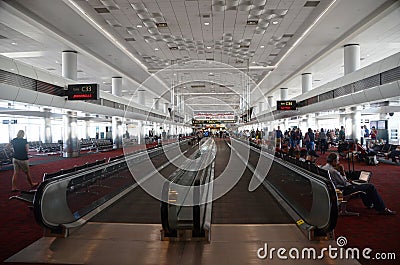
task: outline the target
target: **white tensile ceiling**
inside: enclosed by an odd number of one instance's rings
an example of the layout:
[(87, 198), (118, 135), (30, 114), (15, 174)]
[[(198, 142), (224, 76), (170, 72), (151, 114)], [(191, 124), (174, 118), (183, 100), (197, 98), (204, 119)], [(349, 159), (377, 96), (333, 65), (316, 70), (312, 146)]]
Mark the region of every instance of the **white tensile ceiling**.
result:
[[(314, 81), (313, 86), (321, 85), (343, 75), (343, 44), (358, 42), (361, 47), (362, 66), (366, 65), (399, 51), (400, 45), (400, 31), (399, 6), (397, 1), (371, 0), (324, 0), (318, 1), (296, 0), (69, 0), (15, 0), (0, 1), (0, 36), (1, 54), (61, 75), (61, 51), (78, 50), (78, 82), (97, 82), (104, 91), (111, 91), (111, 77), (123, 76), (123, 96), (129, 98), (137, 96), (136, 89), (143, 83), (146, 90), (146, 105), (151, 105), (154, 98), (161, 98), (162, 103), (170, 100), (169, 87), (176, 85), (175, 94), (183, 96), (186, 106), (185, 110), (223, 110), (238, 109), (240, 94), (245, 86), (251, 86), (251, 105), (256, 106), (270, 95), (279, 101), (279, 87), (289, 87), (289, 98), (301, 93), (301, 72), (312, 72)], [(217, 99), (211, 105), (210, 97)], [(379, 32), (380, 37), (370, 32)]]

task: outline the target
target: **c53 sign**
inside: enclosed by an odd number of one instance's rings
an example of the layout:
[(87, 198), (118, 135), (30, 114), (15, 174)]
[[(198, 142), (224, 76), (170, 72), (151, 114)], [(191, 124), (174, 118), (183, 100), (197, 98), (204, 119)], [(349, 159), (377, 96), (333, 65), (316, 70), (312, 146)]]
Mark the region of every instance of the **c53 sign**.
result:
[(71, 84), (73, 85), (68, 85), (67, 96), (68, 96), (68, 100), (97, 100), (98, 98), (98, 84)]

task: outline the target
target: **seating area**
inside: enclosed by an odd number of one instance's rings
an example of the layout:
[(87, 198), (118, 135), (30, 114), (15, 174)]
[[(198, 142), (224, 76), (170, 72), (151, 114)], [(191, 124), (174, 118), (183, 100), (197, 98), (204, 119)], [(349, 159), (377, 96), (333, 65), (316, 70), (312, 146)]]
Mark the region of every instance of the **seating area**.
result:
[[(386, 144), (382, 145), (375, 145), (373, 148), (373, 149), (377, 154), (381, 161), (385, 161), (386, 160), (390, 161), (394, 159), (397, 161), (400, 161), (400, 153), (393, 157), (394, 158), (389, 158), (388, 155), (391, 152), (395, 150), (400, 146), (397, 145), (389, 144)], [(395, 162), (394, 160), (393, 162)]]
[(1, 144), (0, 147), (0, 167), (4, 165), (7, 165), (12, 164), (12, 160), (13, 152), (11, 148), (6, 148), (6, 144)]
[[(88, 162), (84, 164), (80, 165), (75, 165), (72, 167), (64, 169), (60, 169), (60, 170), (56, 172), (48, 173), (47, 172), (43, 174), (42, 181), (46, 181), (54, 178), (63, 177), (68, 177), (70, 174), (75, 173), (80, 171), (85, 172), (87, 169), (96, 167), (110, 161), (110, 159), (104, 158), (104, 159), (93, 161), (95, 162)], [(100, 181), (105, 177), (101, 174), (93, 174), (89, 177), (85, 175), (84, 177), (76, 179), (71, 182), (71, 190), (78, 193), (80, 189), (85, 189), (84, 193), (85, 192), (89, 192), (89, 185), (94, 184), (98, 180)], [(36, 190), (31, 190), (27, 191), (21, 191), (21, 193), (17, 195), (12, 196), (8, 199), (12, 200), (14, 199), (22, 201), (28, 204), (28, 207), (33, 207), (33, 200)], [(118, 157), (119, 159), (125, 157), (122, 155)], [(103, 170), (99, 171), (103, 172)]]
[(108, 151), (113, 149), (113, 144), (111, 140), (109, 139), (93, 139), (93, 144), (94, 150), (95, 148), (97, 152), (104, 151)]
[[(305, 170), (313, 173), (327, 179), (331, 180), (329, 172), (326, 170), (321, 168), (314, 163), (307, 161), (302, 161), (283, 152), (276, 152), (275, 155), (280, 158)], [(336, 189), (337, 199), (338, 203), (339, 215), (344, 216), (359, 216), (359, 213), (347, 211), (347, 205), (348, 201), (352, 199), (357, 198), (365, 192), (357, 191), (350, 194), (344, 195), (340, 189)]]

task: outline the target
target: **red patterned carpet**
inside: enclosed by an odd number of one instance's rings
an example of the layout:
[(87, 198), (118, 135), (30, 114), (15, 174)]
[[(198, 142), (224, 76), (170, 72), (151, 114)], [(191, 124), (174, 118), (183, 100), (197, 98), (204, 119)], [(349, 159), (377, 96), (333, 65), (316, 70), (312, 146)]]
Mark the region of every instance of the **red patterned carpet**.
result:
[[(389, 208), (398, 212), (397, 216), (385, 216), (379, 215), (373, 210), (365, 209), (360, 199), (355, 199), (349, 202), (348, 209), (360, 213), (360, 216), (344, 216), (339, 218), (335, 233), (336, 237), (341, 236), (346, 237), (348, 242), (347, 247), (355, 247), (362, 249), (367, 247), (372, 249), (371, 256), (378, 252), (385, 253), (396, 253), (397, 261), (367, 260), (359, 260), (363, 264), (399, 264), (400, 256), (400, 205), (399, 201), (400, 187), (400, 166), (380, 164), (376, 166), (368, 166), (364, 163), (355, 162), (355, 170), (368, 170), (374, 172), (371, 182), (375, 184)], [(35, 222), (32, 211), (22, 202), (8, 199), (11, 195), (11, 180), (12, 172), (11, 168), (4, 167), (0, 171), (0, 263), (4, 260), (42, 237), (43, 231)], [(104, 158), (113, 157), (122, 154), (122, 149), (108, 152), (82, 155), (78, 158), (35, 157), (31, 159), (31, 171), (35, 181), (40, 181), (44, 172), (55, 172), (62, 168), (67, 168)], [(25, 179), (21, 174), (19, 184), (21, 189), (29, 189)], [(324, 164), (326, 155), (319, 157), (316, 163)], [(46, 163), (46, 160), (51, 160), (51, 163)]]
[[(379, 215), (374, 209), (366, 209), (362, 203), (361, 199), (356, 198), (348, 202), (347, 210), (360, 213), (360, 216), (340, 216), (335, 231), (336, 237), (342, 236), (346, 237), (348, 243), (345, 247), (357, 248), (361, 250), (365, 248), (372, 248), (371, 256), (380, 253), (396, 253), (396, 260), (381, 260), (373, 259), (367, 260), (363, 259), (359, 260), (361, 264), (400, 264), (400, 166), (381, 163), (377, 166), (372, 166), (368, 165), (364, 162), (355, 161), (355, 170), (364, 170), (373, 172), (371, 180), (384, 200), (387, 207), (398, 212), (396, 216), (389, 216)], [(318, 158), (317, 164), (325, 164), (327, 153)], [(341, 158), (341, 162), (348, 171), (348, 162)]]

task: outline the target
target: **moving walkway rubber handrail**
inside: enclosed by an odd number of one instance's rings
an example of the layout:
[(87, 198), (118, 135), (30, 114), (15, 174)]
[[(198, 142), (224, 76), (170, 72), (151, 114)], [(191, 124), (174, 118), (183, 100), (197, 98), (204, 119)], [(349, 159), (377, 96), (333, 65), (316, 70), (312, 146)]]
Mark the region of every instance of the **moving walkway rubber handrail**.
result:
[[(192, 201), (194, 205), (192, 207), (192, 236), (196, 237), (205, 235), (204, 228), (209, 229), (209, 225), (205, 227), (207, 223), (205, 222), (206, 210), (211, 211), (211, 207), (206, 207), (207, 203), (208, 193), (210, 185), (210, 172), (211, 164), (203, 167), (203, 163), (214, 161), (215, 157), (215, 150), (210, 150), (200, 159), (200, 165), (201, 170), (197, 171), (195, 175), (189, 180), (191, 189), (187, 193), (183, 194), (174, 190), (171, 191), (171, 187), (174, 183), (179, 185), (179, 181), (187, 175), (188, 171), (181, 169), (176, 170), (173, 175), (176, 175), (169, 182), (165, 182), (162, 191), (163, 200), (161, 203), (161, 220), (164, 236), (169, 237), (177, 237), (177, 221), (179, 214), (183, 208), (188, 206), (171, 203), (169, 203), (170, 199), (170, 192), (174, 195), (179, 194), (183, 197), (182, 202), (185, 202), (188, 198), (190, 191), (193, 191), (193, 196)], [(177, 207), (176, 216), (175, 215), (171, 217), (170, 207)], [(200, 189), (200, 185), (208, 182), (207, 190)], [(192, 161), (192, 164), (199, 163), (199, 161)], [(214, 144), (212, 139), (210, 138), (206, 141), (210, 141)], [(200, 198), (205, 194), (205, 199)], [(192, 156), (198, 155), (197, 153)]]
[[(71, 188), (70, 181), (88, 177), (88, 181), (92, 181), (92, 178), (101, 178), (108, 168), (115, 168), (119, 170), (126, 167), (132, 160), (133, 164), (137, 158), (154, 154), (159, 156), (165, 148), (174, 147), (174, 142), (162, 147), (145, 150), (131, 154), (119, 159), (104, 164), (96, 165), (91, 168), (58, 176), (44, 181), (40, 184), (35, 194), (33, 201), (33, 207), (35, 219), (40, 225), (54, 232), (59, 233), (63, 232), (63, 230), (81, 225), (87, 221), (86, 216), (90, 214), (95, 214), (99, 212), (98, 207), (108, 201), (112, 198), (116, 197), (125, 190), (129, 188), (124, 186), (111, 192), (106, 194), (98, 200), (89, 205), (87, 210), (80, 212), (76, 210), (73, 214), (68, 206), (67, 199), (67, 189)], [(180, 145), (184, 144), (188, 141), (180, 141)]]

